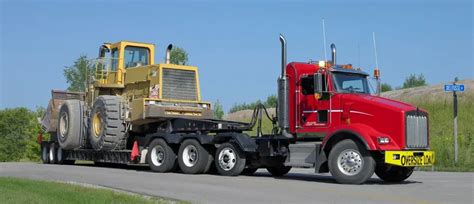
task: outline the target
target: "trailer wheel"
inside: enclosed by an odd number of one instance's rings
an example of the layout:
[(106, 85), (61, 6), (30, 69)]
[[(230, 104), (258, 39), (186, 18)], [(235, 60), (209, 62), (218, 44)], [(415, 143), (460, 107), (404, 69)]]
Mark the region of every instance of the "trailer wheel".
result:
[(381, 163), (376, 166), (375, 173), (379, 178), (386, 182), (396, 183), (401, 182), (405, 180), (412, 175), (413, 171), (414, 171), (414, 167), (402, 167), (385, 164)]
[(54, 164), (58, 163), (57, 162), (57, 151), (56, 144), (52, 142), (53, 143), (50, 143), (48, 156), (49, 158), (49, 163)]
[(75, 160), (65, 160), (65, 156), (64, 151), (61, 147), (58, 147), (57, 150), (57, 163), (60, 164), (74, 164), (75, 162)]
[(359, 184), (363, 183), (367, 180), (373, 175), (375, 166), (375, 162), (371, 155), (365, 148), (365, 147), (354, 141), (349, 139), (347, 139), (339, 142), (332, 148), (329, 154), (329, 158), (328, 163), (330, 172), (335, 178), (337, 182), (347, 184)]
[(178, 164), (177, 160), (177, 156), (173, 149), (162, 139), (154, 139), (150, 144), (148, 148), (148, 152), (146, 156), (147, 162), (149, 164), (150, 168), (152, 171), (161, 172), (163, 172), (161, 173), (173, 171), (177, 168)]
[(63, 164), (64, 162), (64, 153), (62, 148), (60, 147), (58, 147), (57, 150), (57, 163), (59, 164)]
[(239, 147), (231, 143), (225, 143), (220, 145), (216, 152), (215, 157), (215, 165), (219, 173), (219, 174), (227, 176), (236, 176), (242, 173), (245, 167), (246, 161), (245, 154), (241, 151)]
[(193, 139), (188, 139), (183, 142), (180, 146), (178, 154), (178, 160), (179, 166), (182, 171), (187, 174), (196, 174), (205, 173), (209, 170), (212, 163), (213, 158), (211, 154), (197, 141)]
[(89, 134), (89, 140), (93, 148), (94, 149), (99, 151), (102, 150), (106, 150), (123, 149), (125, 146), (125, 142), (126, 136), (125, 123), (121, 119), (121, 109), (120, 104), (122, 100), (122, 97), (116, 96), (100, 96), (95, 100), (90, 117)]
[(82, 142), (84, 132), (83, 113), (83, 102), (78, 100), (66, 100), (61, 107), (58, 116), (58, 122), (57, 129), (58, 127), (57, 135), (57, 139), (60, 147), (64, 149), (74, 149), (80, 147)]
[(290, 171), (292, 167), (290, 166), (284, 166), (282, 163), (281, 165), (274, 167), (267, 167), (267, 171), (271, 173), (273, 177), (280, 177), (285, 175)]
[(49, 162), (49, 144), (44, 142), (43, 144), (42, 142), (41, 153), (41, 157), (43, 164), (48, 164)]

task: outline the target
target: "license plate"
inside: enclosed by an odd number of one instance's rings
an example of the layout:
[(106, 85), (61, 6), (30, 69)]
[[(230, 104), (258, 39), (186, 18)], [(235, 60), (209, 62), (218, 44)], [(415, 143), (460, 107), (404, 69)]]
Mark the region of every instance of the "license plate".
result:
[(385, 154), (385, 163), (400, 166), (412, 167), (417, 166), (430, 166), (434, 164), (435, 160), (435, 155), (433, 151), (386, 151)]

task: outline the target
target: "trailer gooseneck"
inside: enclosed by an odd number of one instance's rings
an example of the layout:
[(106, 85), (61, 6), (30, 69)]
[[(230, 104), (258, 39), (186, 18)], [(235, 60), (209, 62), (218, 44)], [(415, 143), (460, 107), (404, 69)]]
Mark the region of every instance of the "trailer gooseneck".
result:
[[(332, 60), (305, 63), (299, 62), (286, 63), (286, 39), (280, 34), (281, 50), (281, 73), (277, 81), (278, 89), (277, 117), (271, 117), (263, 105), (258, 105), (253, 112), (250, 123), (219, 120), (212, 119), (211, 104), (201, 101), (197, 67), (170, 64), (169, 55), (172, 45), (168, 46), (165, 64), (154, 64), (154, 45), (127, 41), (112, 44), (108, 43), (101, 46), (94, 76), (90, 77), (86, 92), (80, 93), (53, 91), (53, 98), (42, 121), (43, 130), (52, 134), (51, 141), (42, 141), (42, 158), (45, 163), (72, 163), (76, 160), (89, 160), (98, 163), (139, 163), (148, 164), (151, 170), (158, 172), (169, 172), (178, 169), (187, 174), (207, 173), (213, 167), (222, 175), (233, 176), (253, 173), (259, 168), (266, 168), (273, 176), (283, 176), (293, 167), (314, 168), (317, 173), (330, 172), (339, 183), (362, 184), (375, 173), (381, 179), (388, 182), (401, 182), (411, 175), (415, 166), (428, 166), (434, 163), (434, 154), (429, 148), (428, 112), (408, 104), (371, 95), (367, 80), (368, 74), (347, 64), (336, 64), (336, 46), (331, 44)], [(271, 133), (263, 134), (261, 127), (262, 117), (268, 117), (274, 126)], [(244, 132), (257, 128), (257, 135), (251, 136)]]

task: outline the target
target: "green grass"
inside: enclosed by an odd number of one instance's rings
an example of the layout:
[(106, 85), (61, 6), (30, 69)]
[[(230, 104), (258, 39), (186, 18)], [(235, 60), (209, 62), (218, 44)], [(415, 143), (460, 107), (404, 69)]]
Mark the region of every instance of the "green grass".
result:
[(419, 100), (405, 101), (429, 111), (430, 139), (430, 143), (431, 149), (435, 151), (436, 155), (435, 170), (444, 171), (474, 171), (474, 95), (470, 94), (465, 95), (460, 95), (458, 101), (458, 143), (459, 147), (458, 160), (457, 164), (454, 163), (454, 148), (453, 125), (453, 107), (452, 98), (451, 100), (431, 102), (426, 102)]
[(52, 204), (56, 203), (60, 204), (65, 203), (71, 204), (76, 203), (87, 203), (91, 204), (96, 203), (147, 203), (181, 203), (183, 202), (148, 197), (137, 195), (129, 194), (101, 188), (86, 187), (78, 185), (54, 182), (32, 180), (4, 177), (0, 177), (0, 199), (1, 203), (43, 203)]

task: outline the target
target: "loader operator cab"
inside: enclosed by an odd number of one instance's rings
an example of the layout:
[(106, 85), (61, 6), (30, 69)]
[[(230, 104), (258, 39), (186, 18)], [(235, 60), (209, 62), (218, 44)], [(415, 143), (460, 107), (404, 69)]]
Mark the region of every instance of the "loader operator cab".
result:
[(108, 84), (117, 85), (123, 84), (123, 76), (122, 76), (126, 69), (134, 67), (139, 67), (154, 64), (154, 52), (155, 48), (154, 44), (134, 42), (128, 41), (120, 41), (116, 43), (105, 43), (100, 47), (99, 52), (99, 56), (96, 63), (95, 70), (96, 74), (95, 78), (99, 80), (99, 84), (107, 86)]

